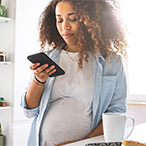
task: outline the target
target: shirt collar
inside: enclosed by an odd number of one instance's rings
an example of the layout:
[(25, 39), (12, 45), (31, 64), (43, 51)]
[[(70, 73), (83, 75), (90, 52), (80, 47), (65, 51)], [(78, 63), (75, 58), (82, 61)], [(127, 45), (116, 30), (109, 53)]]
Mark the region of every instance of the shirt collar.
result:
[(52, 58), (56, 58), (60, 53), (62, 49), (65, 44), (64, 42), (63, 44), (62, 44), (55, 49), (56, 50), (50, 51), (52, 52), (48, 55)]
[(105, 60), (103, 56), (102, 56), (100, 52), (98, 52), (98, 55), (95, 55), (97, 60), (99, 61), (100, 59), (105, 62)]

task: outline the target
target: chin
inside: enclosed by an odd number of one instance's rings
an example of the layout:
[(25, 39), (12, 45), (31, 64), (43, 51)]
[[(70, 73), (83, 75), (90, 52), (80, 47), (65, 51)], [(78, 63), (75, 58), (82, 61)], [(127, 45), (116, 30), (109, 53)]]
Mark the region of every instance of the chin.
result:
[(65, 40), (67, 41), (65, 41), (67, 45), (77, 45), (77, 42), (73, 41)]

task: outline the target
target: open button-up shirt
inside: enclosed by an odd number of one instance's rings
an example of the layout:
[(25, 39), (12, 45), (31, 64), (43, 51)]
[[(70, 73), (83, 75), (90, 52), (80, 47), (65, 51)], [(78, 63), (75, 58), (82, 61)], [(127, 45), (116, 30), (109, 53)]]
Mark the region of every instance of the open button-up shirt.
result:
[[(105, 59), (100, 55), (95, 55), (93, 67), (94, 90), (93, 102), (92, 107), (92, 121), (91, 132), (97, 127), (99, 123), (102, 119), (102, 113), (109, 112), (116, 112), (125, 113), (126, 111), (126, 104), (127, 88), (125, 72), (124, 72), (122, 60), (120, 56), (119, 55), (117, 59), (116, 60), (113, 52), (110, 58), (111, 59)], [(22, 96), (21, 105), (23, 107), (25, 115), (29, 118), (30, 118), (34, 117), (32, 125), (30, 130), (30, 134), (28, 142), (28, 146), (36, 146), (41, 145), (42, 140), (41, 135), (41, 130), (42, 124), (46, 114), (49, 107), (49, 103), (52, 89), (55, 78), (56, 77), (49, 77), (45, 85), (45, 87), (41, 100), (40, 104), (37, 108), (31, 109), (27, 109), (25, 98), (26, 93), (34, 77), (34, 74), (32, 74), (25, 92)], [(59, 62), (59, 58), (61, 49), (62, 49), (63, 45), (60, 46), (60, 47), (52, 51), (46, 52), (46, 54), (50, 57), (57, 63)]]

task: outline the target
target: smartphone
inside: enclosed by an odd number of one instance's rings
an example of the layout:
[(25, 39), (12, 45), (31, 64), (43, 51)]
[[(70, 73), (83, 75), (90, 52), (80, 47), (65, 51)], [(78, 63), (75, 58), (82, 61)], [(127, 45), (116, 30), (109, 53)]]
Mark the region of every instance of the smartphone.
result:
[(28, 56), (27, 59), (33, 63), (40, 63), (40, 66), (39, 67), (44, 64), (48, 64), (48, 67), (47, 68), (51, 66), (52, 65), (54, 65), (56, 70), (56, 72), (55, 72), (48, 77), (60, 76), (58, 75), (64, 75), (65, 73), (65, 71), (60, 67), (49, 57), (44, 53), (42, 52), (39, 53), (33, 54)]

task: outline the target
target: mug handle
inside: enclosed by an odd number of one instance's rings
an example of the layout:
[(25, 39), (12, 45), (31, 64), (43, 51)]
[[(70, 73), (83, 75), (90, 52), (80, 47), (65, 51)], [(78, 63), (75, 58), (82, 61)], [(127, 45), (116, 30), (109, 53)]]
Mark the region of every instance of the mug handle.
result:
[(130, 132), (125, 138), (126, 139), (130, 136), (133, 131), (135, 124), (135, 122), (134, 118), (130, 117), (126, 117), (126, 123), (128, 119), (131, 119), (133, 123), (131, 124), (133, 124), (132, 127), (132, 128)]

